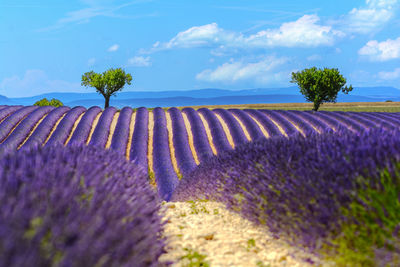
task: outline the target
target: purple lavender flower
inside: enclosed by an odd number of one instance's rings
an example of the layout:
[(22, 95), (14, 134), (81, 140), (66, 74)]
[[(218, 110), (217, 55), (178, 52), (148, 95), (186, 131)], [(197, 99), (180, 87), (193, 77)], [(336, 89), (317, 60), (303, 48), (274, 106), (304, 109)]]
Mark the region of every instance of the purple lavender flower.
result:
[(0, 267), (51, 266), (163, 266), (158, 260), (164, 250), (165, 239), (159, 237), (164, 223), (159, 214), (160, 200), (152, 189), (142, 168), (125, 160), (123, 156), (113, 151), (95, 147), (73, 144), (66, 147), (58, 145), (31, 147), (2, 155), (0, 162), (0, 252)]

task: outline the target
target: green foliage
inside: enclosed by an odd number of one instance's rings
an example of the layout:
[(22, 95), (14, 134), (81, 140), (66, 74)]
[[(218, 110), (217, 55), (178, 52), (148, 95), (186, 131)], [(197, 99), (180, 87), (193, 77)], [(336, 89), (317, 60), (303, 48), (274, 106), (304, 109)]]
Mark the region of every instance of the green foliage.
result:
[(400, 256), (398, 252), (400, 249), (400, 237), (398, 229), (400, 226), (400, 204), (399, 200), (400, 188), (400, 163), (397, 163), (395, 174), (391, 175), (387, 169), (381, 172), (380, 180), (378, 184), (372, 186), (370, 180), (361, 177), (356, 180), (361, 189), (354, 193), (354, 201), (347, 207), (343, 207), (342, 212), (348, 220), (342, 224), (341, 233), (331, 241), (332, 246), (325, 246), (324, 254), (339, 266), (384, 266), (376, 262), (382, 257), (377, 257), (376, 253), (378, 250), (382, 251), (391, 258), (391, 262), (384, 264), (391, 266), (400, 266)]
[(39, 106), (51, 106), (58, 107), (63, 106), (63, 103), (59, 100), (58, 99), (54, 99), (54, 98), (49, 101), (47, 98), (44, 98), (40, 100), (35, 102), (34, 105)]
[(110, 97), (116, 93), (117, 91), (121, 91), (125, 84), (130, 85), (132, 80), (132, 76), (120, 68), (114, 69), (112, 68), (100, 74), (93, 71), (87, 72), (82, 75), (82, 80), (81, 85), (85, 86), (94, 87), (98, 93), (100, 93), (105, 99), (105, 108), (109, 107), (109, 101)]
[(346, 79), (339, 73), (338, 69), (333, 68), (333, 69), (326, 68), (322, 69), (318, 69), (315, 67), (308, 69), (304, 69), (303, 71), (292, 73), (292, 83), (297, 83), (300, 89), (300, 91), (305, 97), (307, 101), (314, 103), (313, 111), (317, 111), (320, 105), (325, 102), (336, 102), (337, 94), (341, 91), (346, 94), (354, 89), (351, 85), (348, 87), (344, 87), (346, 83)]
[(189, 248), (184, 248), (185, 251), (187, 251), (187, 254), (181, 257), (181, 259), (188, 259), (189, 261), (189, 263), (182, 266), (191, 267), (208, 267), (210, 266), (208, 262), (204, 261), (204, 260), (206, 257), (206, 255), (203, 255), (195, 251), (191, 251), (193, 250)]

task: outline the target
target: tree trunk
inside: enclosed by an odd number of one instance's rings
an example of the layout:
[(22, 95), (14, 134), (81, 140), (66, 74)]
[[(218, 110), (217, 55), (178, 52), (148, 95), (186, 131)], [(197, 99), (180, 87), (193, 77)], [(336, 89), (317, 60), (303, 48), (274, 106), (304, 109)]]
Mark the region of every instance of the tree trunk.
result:
[(105, 98), (105, 104), (104, 109), (108, 108), (109, 106), (110, 96), (104, 96)]
[(315, 111), (317, 111), (321, 103), (319, 102), (314, 102), (314, 105), (312, 110)]

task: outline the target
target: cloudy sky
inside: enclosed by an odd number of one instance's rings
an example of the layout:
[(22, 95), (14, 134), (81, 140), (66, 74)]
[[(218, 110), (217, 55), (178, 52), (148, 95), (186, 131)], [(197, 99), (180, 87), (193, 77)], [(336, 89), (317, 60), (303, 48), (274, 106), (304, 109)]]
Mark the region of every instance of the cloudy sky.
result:
[(198, 1), (176, 0), (72, 0), (68, 1), (56, 0), (31, 1), (27, 0), (0, 0), (0, 95), (11, 97), (30, 96), (48, 92), (91, 92), (95, 90), (80, 86), (82, 73), (92, 70), (102, 72), (110, 68), (122, 67), (133, 76), (132, 85), (124, 87), (124, 91), (142, 91), (183, 90), (209, 88), (239, 89), (289, 87), (291, 72), (314, 66), (319, 67), (337, 68), (353, 86), (392, 86), (400, 88), (400, 21), (398, 0), (354, 0), (350, 1), (290, 0), (275, 1), (255, 0), (206, 0)]

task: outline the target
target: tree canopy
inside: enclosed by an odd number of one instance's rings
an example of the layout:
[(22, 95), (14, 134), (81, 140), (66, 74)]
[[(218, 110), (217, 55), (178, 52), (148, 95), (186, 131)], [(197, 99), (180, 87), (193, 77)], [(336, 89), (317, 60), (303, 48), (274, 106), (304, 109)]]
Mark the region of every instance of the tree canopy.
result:
[(354, 88), (350, 85), (349, 87), (345, 87), (346, 79), (339, 73), (338, 69), (334, 68), (330, 69), (329, 68), (319, 69), (314, 67), (307, 69), (305, 69), (299, 72), (293, 72), (291, 83), (297, 83), (300, 89), (300, 92), (305, 96), (306, 100), (314, 103), (313, 110), (317, 111), (320, 105), (325, 102), (331, 102), (335, 103), (337, 98), (337, 94), (341, 91), (346, 94), (348, 94)]
[(85, 86), (94, 87), (98, 93), (100, 93), (105, 99), (105, 104), (104, 108), (107, 108), (109, 105), (109, 101), (111, 96), (116, 94), (117, 91), (121, 91), (125, 84), (131, 85), (132, 77), (129, 73), (125, 73), (124, 69), (118, 68), (114, 69), (112, 68), (102, 73), (96, 73), (93, 71), (87, 72), (82, 75), (82, 81), (81, 85)]

